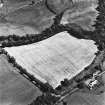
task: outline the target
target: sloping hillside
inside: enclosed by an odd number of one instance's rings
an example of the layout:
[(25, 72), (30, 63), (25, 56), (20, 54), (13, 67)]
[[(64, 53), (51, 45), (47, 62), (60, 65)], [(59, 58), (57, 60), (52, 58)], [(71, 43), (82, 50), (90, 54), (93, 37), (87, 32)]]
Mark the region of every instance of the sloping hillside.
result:
[(36, 3), (39, 1), (35, 0), (33, 1), (35, 1), (35, 5), (34, 3), (33, 5), (31, 0), (30, 1), (26, 0), (28, 1), (16, 1), (10, 0), (6, 0), (4, 1), (4, 5), (1, 9), (0, 7), (0, 36), (5, 35), (5, 36), (8, 35), (14, 34), (18, 35), (33, 34), (31, 33), (35, 34), (40, 33), (47, 28), (49, 28), (53, 23), (53, 18), (56, 16), (51, 12), (49, 11), (45, 5), (44, 0), (40, 0), (42, 1), (40, 3)]

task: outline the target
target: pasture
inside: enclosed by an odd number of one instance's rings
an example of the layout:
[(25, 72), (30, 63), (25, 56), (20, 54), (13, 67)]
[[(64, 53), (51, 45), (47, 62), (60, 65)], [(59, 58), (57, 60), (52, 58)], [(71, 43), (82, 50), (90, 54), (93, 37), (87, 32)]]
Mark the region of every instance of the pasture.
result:
[[(7, 0), (4, 2), (4, 6), (1, 8), (0, 9), (0, 36), (5, 36), (13, 34), (20, 35), (33, 34), (41, 33), (44, 30), (49, 27), (53, 24), (53, 18), (56, 16), (48, 10), (45, 5), (44, 2), (38, 3), (38, 5), (35, 5), (31, 6), (31, 1), (16, 1), (8, 0), (7, 2)], [(36, 3), (36, 0), (35, 1)]]
[(90, 64), (91, 64), (94, 58), (95, 58), (95, 54), (98, 50), (96, 44), (95, 46), (94, 41), (90, 40), (78, 39), (73, 37), (69, 34), (66, 32), (62, 32), (58, 34), (40, 42), (28, 45), (20, 46), (16, 47), (12, 47), (8, 48), (9, 47), (4, 48), (8, 53), (9, 55), (14, 57), (15, 58), (17, 63), (27, 70), (27, 72), (33, 75), (38, 79), (44, 83), (48, 82), (53, 88), (55, 88), (61, 83), (59, 82), (65, 79), (65, 78), (70, 79), (75, 76), (79, 73), (86, 67)]
[(38, 34), (39, 32), (39, 31), (32, 27), (23, 25), (15, 24), (7, 22), (8, 23), (0, 23), (0, 36), (6, 36), (15, 34), (16, 35), (20, 36), (24, 36), (28, 33), (29, 34)]
[(82, 27), (83, 29), (91, 31), (95, 30), (95, 27), (93, 25), (95, 24), (97, 16), (99, 15), (99, 13), (96, 9), (98, 6), (98, 0), (86, 0), (88, 1), (84, 0), (73, 0), (74, 2), (73, 6), (71, 7), (73, 8), (71, 8), (66, 11), (65, 12), (62, 18), (61, 23), (61, 24), (65, 24), (72, 23), (76, 24)]
[[(104, 93), (100, 95), (94, 95), (86, 93), (77, 92), (72, 95), (65, 98), (65, 100), (68, 104), (66, 105), (105, 105), (105, 93)], [(64, 105), (61, 103), (59, 104), (57, 105)]]
[(38, 88), (37, 88), (31, 83), (19, 74), (16, 72), (15, 71), (16, 68), (14, 68), (9, 64), (5, 55), (0, 55), (0, 105), (27, 105), (33, 101), (37, 96), (41, 95), (41, 93)]
[[(67, 95), (69, 96), (65, 97), (64, 102), (65, 100), (68, 104), (66, 105), (105, 105), (105, 89), (105, 85), (104, 86), (101, 86), (96, 89), (96, 91), (95, 89), (93, 93), (88, 92), (84, 91), (79, 91), (71, 95)], [(102, 76), (103, 83), (105, 84), (105, 74)], [(101, 91), (104, 91), (104, 93), (102, 93), (100, 94)], [(61, 103), (57, 104), (60, 105), (64, 105)]]

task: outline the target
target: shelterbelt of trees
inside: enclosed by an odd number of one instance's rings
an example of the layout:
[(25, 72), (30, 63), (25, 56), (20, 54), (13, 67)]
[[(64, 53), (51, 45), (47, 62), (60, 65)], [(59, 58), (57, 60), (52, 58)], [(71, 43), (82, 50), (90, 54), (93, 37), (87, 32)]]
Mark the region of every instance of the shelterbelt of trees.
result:
[(105, 40), (105, 36), (100, 35), (99, 30), (97, 32), (97, 30), (93, 32), (89, 31), (86, 31), (84, 30), (80, 27), (75, 24), (68, 24), (66, 25), (53, 25), (49, 28), (44, 31), (40, 34), (26, 34), (26, 36), (9, 35), (7, 36), (0, 36), (0, 40), (1, 46), (2, 48), (7, 47), (18, 46), (30, 44), (41, 41), (42, 40), (43, 40), (55, 35), (55, 34), (59, 33), (63, 31), (67, 31), (71, 35), (79, 39), (87, 39), (94, 40), (99, 48), (99, 49), (103, 49), (102, 48), (104, 45)]
[(43, 92), (51, 91), (49, 92), (54, 93), (54, 91), (50, 85), (46, 83), (47, 84), (42, 84), (44, 83), (40, 82), (40, 80), (36, 79), (33, 75), (29, 74), (23, 67), (16, 63), (15, 58), (9, 55), (8, 52), (7, 52), (3, 49), (1, 49), (0, 54), (3, 54), (7, 56), (7, 59), (10, 64), (12, 64), (12, 66), (17, 68), (18, 72), (22, 75), (27, 79), (30, 81), (36, 86)]

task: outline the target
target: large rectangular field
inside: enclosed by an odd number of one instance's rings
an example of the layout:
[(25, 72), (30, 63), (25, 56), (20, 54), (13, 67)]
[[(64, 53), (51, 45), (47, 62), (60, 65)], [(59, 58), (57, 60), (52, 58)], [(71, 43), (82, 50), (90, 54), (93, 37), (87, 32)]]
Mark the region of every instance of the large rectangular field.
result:
[(66, 32), (62, 32), (58, 34), (57, 34), (54, 36), (40, 42), (28, 45), (20, 46), (16, 47), (4, 48), (9, 54), (15, 58), (17, 63), (27, 70), (27, 72), (33, 75), (38, 79), (44, 83), (48, 82), (53, 88), (55, 88), (61, 83), (59, 82), (65, 79), (65, 78), (70, 79), (75, 76), (79, 73), (87, 66), (92, 63), (92, 62), (95, 57), (95, 53), (97, 52), (97, 48), (93, 41), (91, 40), (86, 40), (80, 39), (82, 40), (73, 37), (69, 34)]

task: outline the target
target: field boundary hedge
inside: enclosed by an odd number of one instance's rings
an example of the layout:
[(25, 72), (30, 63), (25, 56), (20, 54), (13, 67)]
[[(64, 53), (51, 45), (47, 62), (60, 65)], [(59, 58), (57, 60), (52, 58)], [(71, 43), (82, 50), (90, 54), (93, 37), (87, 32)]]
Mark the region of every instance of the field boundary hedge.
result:
[(37, 87), (43, 92), (48, 92), (55, 93), (54, 89), (47, 83), (43, 84), (45, 83), (43, 83), (39, 80), (34, 77), (34, 76), (27, 72), (27, 70), (25, 69), (16, 62), (15, 58), (9, 55), (8, 52), (3, 49), (1, 49), (0, 54), (2, 54), (6, 55), (7, 59), (10, 64), (12, 64), (13, 67), (18, 68), (16, 69), (18, 73), (25, 77), (27, 79)]

